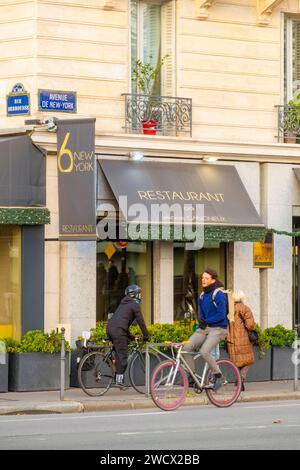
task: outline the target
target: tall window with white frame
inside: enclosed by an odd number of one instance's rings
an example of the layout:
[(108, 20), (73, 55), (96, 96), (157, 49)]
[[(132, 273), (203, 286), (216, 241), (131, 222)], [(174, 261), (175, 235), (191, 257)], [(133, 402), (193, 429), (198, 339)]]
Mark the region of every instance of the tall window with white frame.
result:
[(300, 92), (300, 18), (290, 17), (286, 17), (285, 20), (284, 43), (284, 59), (285, 57), (284, 66), (284, 100), (286, 104), (295, 97), (297, 92)]
[[(163, 57), (167, 56), (164, 66), (161, 68), (156, 81), (151, 84), (151, 94), (156, 95), (165, 95), (172, 96), (175, 92), (175, 0), (131, 0), (131, 74), (134, 69), (137, 59), (141, 60), (144, 64), (147, 63), (156, 68)], [(139, 93), (136, 81), (131, 81), (132, 84), (131, 89), (132, 93)]]

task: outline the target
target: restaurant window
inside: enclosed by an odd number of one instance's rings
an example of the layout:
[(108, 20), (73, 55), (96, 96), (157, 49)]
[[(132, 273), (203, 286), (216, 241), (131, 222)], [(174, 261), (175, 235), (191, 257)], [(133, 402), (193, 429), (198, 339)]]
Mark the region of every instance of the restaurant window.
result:
[(20, 339), (21, 333), (21, 230), (20, 226), (6, 225), (0, 226), (0, 337), (11, 337), (15, 339)]
[(147, 324), (151, 323), (152, 287), (152, 247), (151, 242), (123, 242), (101, 241), (97, 243), (97, 306), (96, 321), (106, 321), (115, 311), (125, 294), (125, 290), (128, 285), (136, 284), (142, 288), (142, 293), (141, 310)]
[[(150, 63), (155, 69), (161, 59), (167, 55), (168, 57), (159, 73), (158, 78), (151, 92), (156, 95), (166, 95), (170, 96), (174, 95), (175, 87), (175, 0), (166, 1), (162, 0), (131, 0), (131, 72), (135, 67), (135, 63), (138, 58), (144, 63)], [(132, 93), (138, 93), (136, 82), (132, 81)]]
[(202, 291), (201, 282), (201, 275), (204, 270), (209, 267), (214, 269), (218, 272), (220, 280), (226, 285), (226, 244), (215, 242), (205, 242), (204, 247), (200, 250), (186, 250), (184, 243), (174, 243), (174, 321), (189, 323), (197, 318), (197, 298)]

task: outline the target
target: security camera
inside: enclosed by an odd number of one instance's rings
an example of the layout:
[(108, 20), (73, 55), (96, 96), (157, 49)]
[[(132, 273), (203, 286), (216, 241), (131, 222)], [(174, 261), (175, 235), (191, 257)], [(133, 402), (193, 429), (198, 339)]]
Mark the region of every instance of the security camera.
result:
[(56, 132), (57, 130), (57, 128), (56, 119), (52, 117), (47, 119), (43, 122), (47, 125), (47, 130), (50, 132)]

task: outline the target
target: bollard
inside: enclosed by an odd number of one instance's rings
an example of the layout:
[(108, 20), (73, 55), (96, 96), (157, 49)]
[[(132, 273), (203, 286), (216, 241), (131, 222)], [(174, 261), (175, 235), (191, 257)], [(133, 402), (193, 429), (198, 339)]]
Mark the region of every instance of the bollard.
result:
[(65, 353), (65, 329), (63, 326), (61, 329), (61, 365), (60, 369), (61, 373), (60, 382), (60, 400), (64, 400), (65, 384), (65, 362), (66, 358)]
[(150, 361), (149, 350), (149, 346), (150, 345), (146, 344), (146, 348), (145, 365), (145, 397), (148, 398), (149, 398), (150, 394)]
[(295, 393), (298, 389), (298, 353), (297, 355), (298, 349), (298, 331), (299, 325), (295, 325), (295, 334), (293, 346), (294, 346), (294, 370), (294, 391)]

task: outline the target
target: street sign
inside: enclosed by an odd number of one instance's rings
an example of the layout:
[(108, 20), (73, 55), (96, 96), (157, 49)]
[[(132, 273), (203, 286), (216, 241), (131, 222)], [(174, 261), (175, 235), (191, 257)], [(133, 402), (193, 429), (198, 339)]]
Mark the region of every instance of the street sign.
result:
[(76, 92), (64, 91), (48, 90), (44, 90), (38, 89), (38, 105), (39, 111), (55, 112), (76, 113), (77, 111), (77, 97)]
[(274, 242), (273, 233), (268, 233), (264, 242), (253, 242), (253, 268), (274, 268)]
[(21, 83), (17, 83), (12, 89), (12, 90), (7, 96), (7, 116), (30, 115), (30, 96)]

